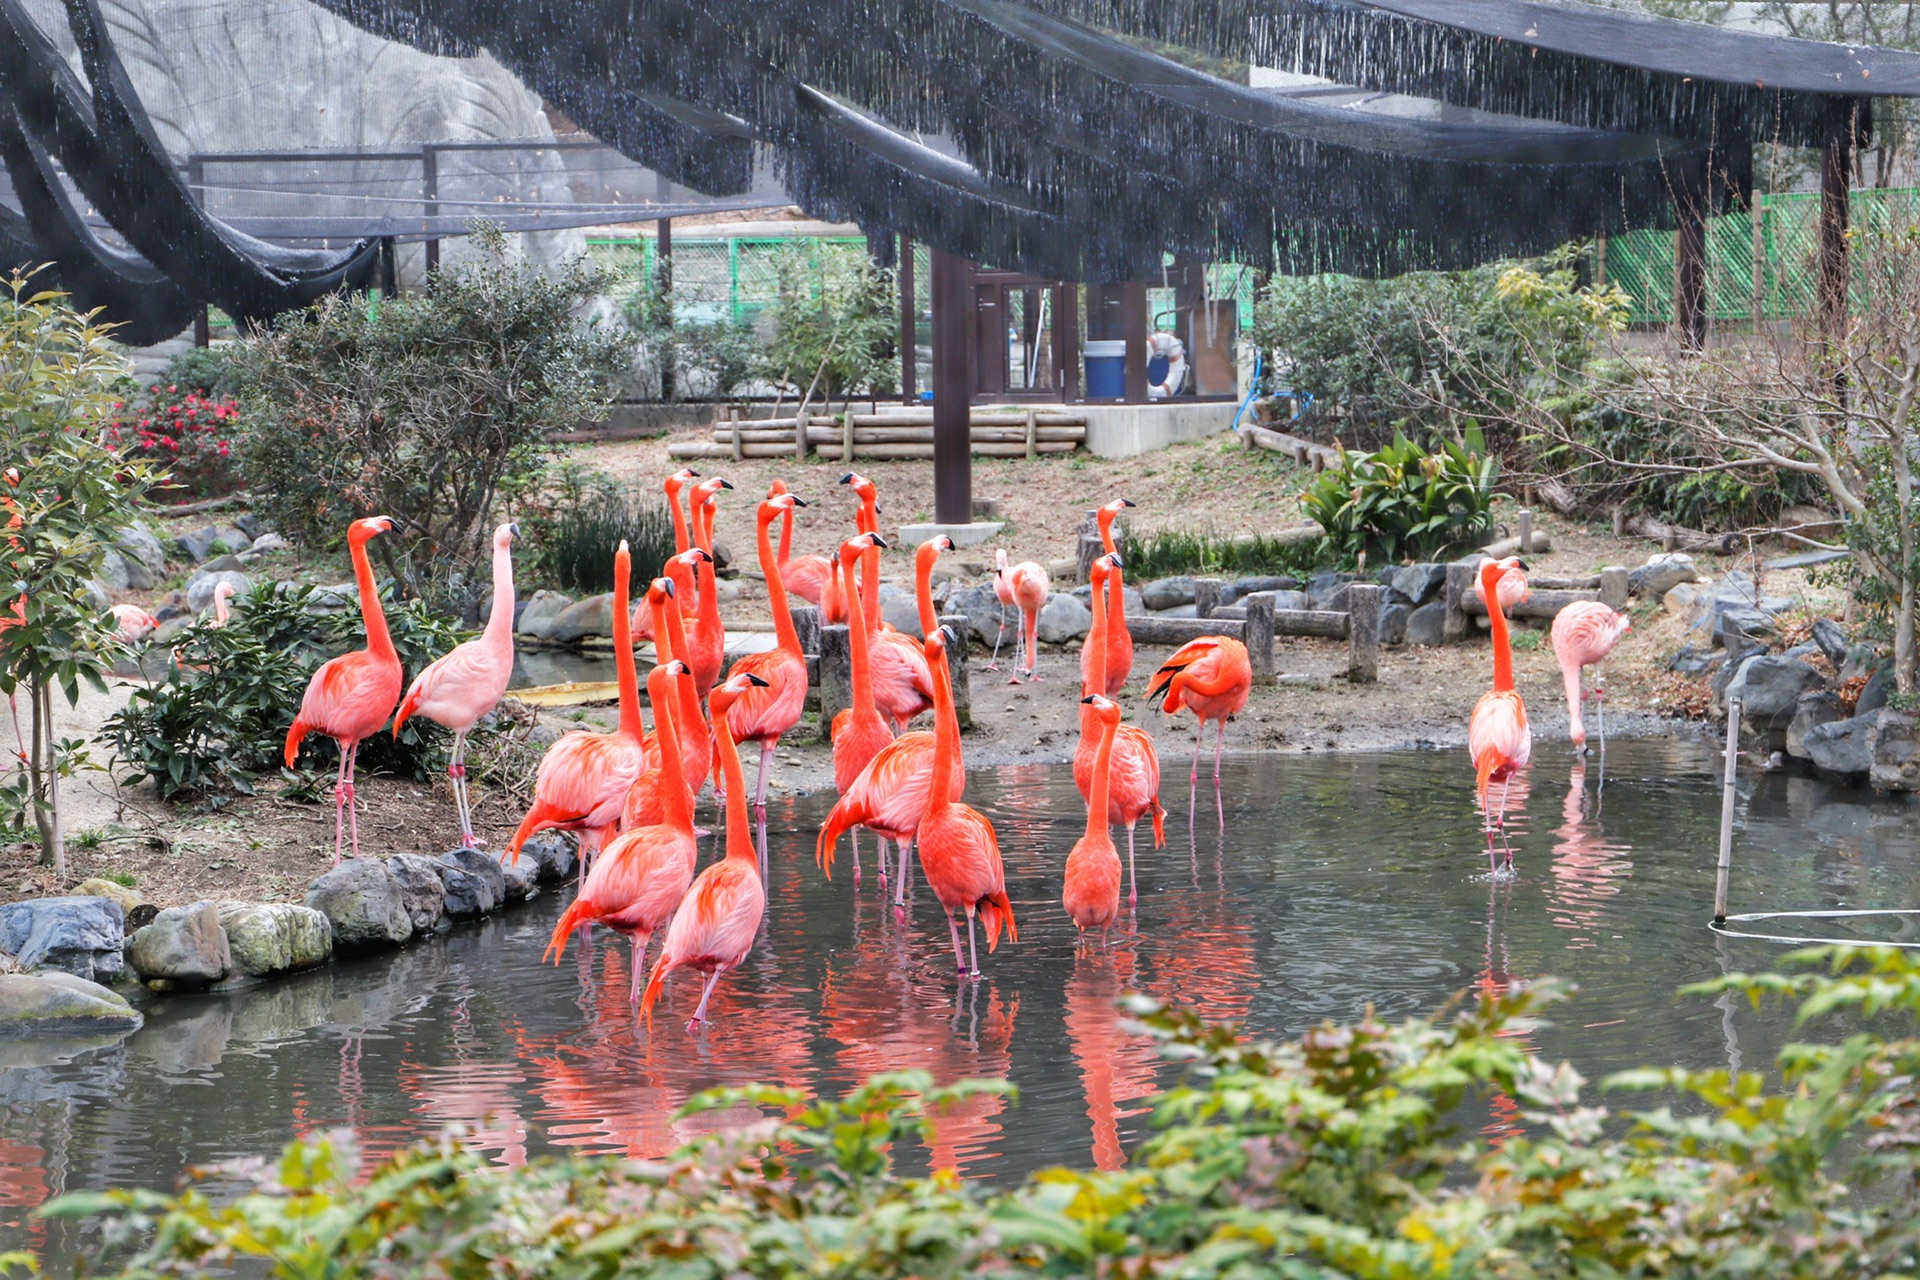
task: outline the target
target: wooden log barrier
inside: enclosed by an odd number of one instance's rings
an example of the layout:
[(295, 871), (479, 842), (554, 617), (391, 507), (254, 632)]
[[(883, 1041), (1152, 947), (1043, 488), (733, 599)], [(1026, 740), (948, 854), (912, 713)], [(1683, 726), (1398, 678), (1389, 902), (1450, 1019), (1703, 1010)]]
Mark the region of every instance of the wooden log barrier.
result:
[(1378, 650), (1380, 634), (1380, 618), (1384, 589), (1378, 584), (1354, 583), (1349, 588), (1349, 664), (1347, 676), (1350, 682), (1373, 683), (1378, 678)]
[[(1562, 609), (1576, 602), (1597, 600), (1620, 612), (1627, 607), (1629, 572), (1625, 567), (1614, 566), (1603, 570), (1596, 578), (1594, 588), (1565, 588), (1531, 585), (1530, 596), (1509, 611), (1512, 618), (1552, 621)], [(1474, 618), (1487, 617), (1487, 606), (1469, 586), (1463, 596), (1461, 605), (1466, 614)]]

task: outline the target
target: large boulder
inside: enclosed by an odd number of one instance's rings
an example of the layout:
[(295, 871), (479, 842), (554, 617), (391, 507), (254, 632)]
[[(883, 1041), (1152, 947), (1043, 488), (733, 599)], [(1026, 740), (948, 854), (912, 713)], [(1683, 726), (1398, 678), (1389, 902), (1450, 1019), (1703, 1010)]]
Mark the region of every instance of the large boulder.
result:
[(402, 900), (415, 933), (431, 931), (448, 911), (447, 895), (439, 866), (432, 858), (416, 854), (397, 854), (387, 860), (388, 869), (400, 891)]
[(1002, 607), (990, 583), (958, 589), (952, 592), (944, 612), (967, 616), (975, 640), (990, 646), (994, 644), (1003, 620), (1017, 624), (1019, 616), (1016, 609)]
[(1838, 694), (1828, 690), (1821, 689), (1804, 693), (1799, 698), (1794, 716), (1786, 731), (1785, 748), (1788, 755), (1801, 759), (1809, 759), (1811, 754), (1804, 746), (1806, 735), (1814, 729), (1843, 719), (1844, 715)]
[(1313, 608), (1311, 598), (1304, 590), (1281, 590), (1271, 593), (1273, 607), (1277, 610), (1288, 610), (1305, 611)]
[(93, 877), (85, 880), (75, 887), (74, 894), (78, 896), (105, 898), (118, 903), (124, 912), (130, 912), (144, 901), (143, 897), (134, 889), (103, 878)]
[(152, 590), (167, 575), (167, 558), (165, 548), (144, 524), (135, 524), (115, 534), (114, 544), (127, 563), (131, 588), (135, 590)]
[(1412, 610), (1407, 619), (1403, 643), (1427, 647), (1438, 647), (1444, 643), (1445, 601), (1431, 601)]
[(220, 921), (218, 907), (211, 901), (200, 901), (189, 906), (164, 908), (152, 922), (139, 929), (126, 946), (126, 960), (144, 980), (172, 985), (204, 985), (223, 979), (233, 966), (228, 940)]
[(98, 581), (111, 595), (119, 595), (131, 589), (131, 571), (129, 561), (116, 550), (109, 547), (102, 555)]
[(1668, 662), (1668, 670), (1687, 675), (1704, 675), (1714, 670), (1717, 663), (1723, 660), (1721, 656), (1692, 644), (1684, 644)]
[(325, 962), (332, 952), (332, 930), (328, 918), (316, 909), (288, 903), (223, 902), (219, 907), (219, 921), (227, 937), (232, 961), (232, 972), (237, 976), (258, 977), (310, 967)]
[(1824, 685), (1820, 672), (1796, 658), (1763, 654), (1746, 660), (1727, 687), (1723, 702), (1728, 705), (1738, 698), (1745, 722), (1766, 730), (1785, 730), (1793, 717), (1801, 695)]
[(1066, 593), (1050, 593), (1040, 611), (1037, 621), (1037, 636), (1040, 641), (1052, 644), (1066, 644), (1083, 638), (1091, 628), (1092, 616), (1089, 605)]
[(69, 896), (28, 900), (0, 905), (0, 951), (12, 955), (21, 970), (54, 969), (91, 981), (115, 978), (124, 971), (125, 913), (118, 903), (103, 897)]
[(1379, 641), (1391, 645), (1399, 645), (1404, 642), (1408, 624), (1412, 611), (1405, 603), (1395, 601), (1384, 606), (1379, 612)]
[(1894, 683), (1891, 666), (1881, 666), (1871, 674), (1862, 688), (1855, 707), (1855, 715), (1861, 715), (1885, 706)]
[(356, 583), (350, 582), (316, 587), (307, 603), (308, 611), (316, 613), (337, 613), (359, 608), (359, 590)]
[(1398, 568), (1392, 571), (1391, 589), (1412, 605), (1417, 607), (1435, 599), (1444, 587), (1446, 574), (1446, 565), (1433, 563), (1419, 563)]
[(1838, 775), (1853, 776), (1869, 774), (1873, 758), (1869, 747), (1872, 729), (1884, 712), (1875, 711), (1843, 720), (1835, 720), (1808, 730), (1802, 737), (1804, 755), (1817, 770)]
[(1254, 593), (1296, 589), (1300, 585), (1297, 579), (1282, 575), (1256, 575), (1237, 578), (1224, 584), (1221, 591), (1219, 604), (1230, 605), (1241, 601)]
[(30, 974), (0, 974), (0, 1036), (132, 1031), (138, 1029), (144, 1020), (121, 995), (97, 983), (62, 972)]
[(1347, 611), (1351, 584), (1355, 578), (1352, 574), (1329, 571), (1315, 573), (1308, 581), (1306, 589), (1313, 609), (1317, 610), (1343, 612)]
[[(1139, 617), (1148, 612), (1142, 593), (1129, 583), (1123, 586), (1123, 597), (1125, 609), (1129, 617)], [(1083, 583), (1074, 588), (1070, 594), (1091, 608), (1091, 583)]]
[(198, 565), (215, 554), (214, 545), (220, 541), (219, 531), (210, 525), (176, 536), (174, 540), (177, 550), (194, 564)]
[(1699, 582), (1700, 575), (1691, 556), (1678, 551), (1651, 555), (1645, 564), (1629, 573), (1629, 592), (1637, 597), (1662, 599), (1678, 585)]
[(457, 848), (441, 855), (434, 865), (444, 885), (447, 914), (452, 918), (463, 919), (486, 915), (498, 909), (506, 897), (505, 877), (498, 862), (487, 854), (471, 848)]
[(1151, 580), (1141, 588), (1142, 602), (1147, 609), (1158, 612), (1179, 606), (1192, 604), (1195, 600), (1195, 579), (1188, 574)]
[(603, 638), (612, 636), (613, 612), (613, 597), (610, 592), (585, 598), (571, 605), (554, 620), (547, 638), (556, 643), (574, 643), (587, 638)]
[(502, 875), (504, 900), (509, 903), (521, 901), (536, 894), (540, 868), (533, 859), (523, 856), (516, 861), (503, 852), (494, 859)]
[(1837, 669), (1845, 663), (1850, 647), (1850, 641), (1843, 627), (1833, 619), (1824, 617), (1815, 619), (1810, 636), (1821, 652)]
[(1911, 715), (1885, 707), (1877, 713), (1868, 734), (1869, 780), (1877, 790), (1908, 792), (1920, 790), (1920, 734)]
[(537, 640), (546, 640), (551, 638), (554, 623), (574, 602), (572, 598), (558, 592), (542, 590), (535, 592), (520, 610), (516, 630), (518, 634)]
[[(543, 882), (558, 882), (573, 878), (577, 867), (576, 841), (569, 833), (547, 831), (536, 835), (526, 841), (520, 850), (519, 861), (524, 864), (530, 861), (536, 866), (536, 878)], [(502, 852), (501, 861), (511, 860), (512, 854)]]
[(344, 949), (367, 949), (404, 944), (415, 932), (400, 889), (386, 863), (376, 858), (362, 858), (345, 862), (312, 881), (303, 904), (324, 914), (329, 920), (336, 948)]
[(881, 583), (881, 621), (900, 631), (916, 638), (921, 638), (921, 629), (916, 595), (890, 583)]
[(189, 579), (186, 588), (187, 607), (196, 614), (212, 608), (216, 588), (223, 582), (230, 584), (236, 595), (248, 593), (251, 585), (245, 573), (236, 569), (202, 570)]

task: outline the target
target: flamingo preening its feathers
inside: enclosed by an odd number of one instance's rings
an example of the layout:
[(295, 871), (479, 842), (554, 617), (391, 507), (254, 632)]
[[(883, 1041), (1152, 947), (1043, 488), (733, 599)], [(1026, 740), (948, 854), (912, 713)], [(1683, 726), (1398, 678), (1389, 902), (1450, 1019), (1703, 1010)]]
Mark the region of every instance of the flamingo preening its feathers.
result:
[(1588, 738), (1582, 719), (1582, 705), (1587, 696), (1594, 698), (1602, 752), (1605, 745), (1602, 689), (1595, 688), (1590, 695), (1583, 693), (1583, 668), (1603, 662), (1631, 626), (1629, 617), (1598, 601), (1578, 601), (1566, 606), (1555, 616), (1551, 629), (1551, 643), (1562, 672), (1568, 701), (1570, 738), (1576, 750), (1585, 753)]

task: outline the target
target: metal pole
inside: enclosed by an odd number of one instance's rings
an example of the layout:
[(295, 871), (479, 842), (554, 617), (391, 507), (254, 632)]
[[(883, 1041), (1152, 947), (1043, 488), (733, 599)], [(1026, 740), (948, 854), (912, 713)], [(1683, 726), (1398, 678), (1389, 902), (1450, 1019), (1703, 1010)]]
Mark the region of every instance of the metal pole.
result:
[(972, 522), (970, 431), (970, 404), (972, 385), (973, 306), (972, 263), (937, 248), (931, 254), (933, 388), (935, 511), (936, 522), (961, 526)]
[[(438, 149), (431, 143), (422, 146), (421, 161), (422, 167), (423, 217), (428, 220), (438, 217)], [(425, 270), (430, 272), (439, 268), (441, 244), (439, 238), (429, 238), (424, 245), (424, 256)]]
[(903, 404), (912, 405), (917, 402), (917, 314), (914, 272), (914, 245), (909, 238), (902, 234), (899, 241), (899, 261), (897, 271), (899, 285), (901, 382)]
[(1715, 895), (1714, 924), (1724, 923), (1726, 916), (1736, 792), (1736, 773), (1741, 705), (1737, 697), (1728, 701), (1728, 721), (1723, 782), (1723, 797)]
[(1523, 507), (1518, 513), (1518, 530), (1519, 550), (1521, 555), (1531, 555), (1533, 550), (1532, 523), (1532, 510)]
[[(654, 266), (657, 294), (662, 310), (661, 320), (666, 333), (670, 335), (674, 327), (672, 288), (672, 218), (664, 218), (657, 221), (656, 250)], [(660, 375), (662, 401), (672, 401), (675, 395), (675, 372), (672, 359), (672, 345), (669, 337), (662, 352)]]

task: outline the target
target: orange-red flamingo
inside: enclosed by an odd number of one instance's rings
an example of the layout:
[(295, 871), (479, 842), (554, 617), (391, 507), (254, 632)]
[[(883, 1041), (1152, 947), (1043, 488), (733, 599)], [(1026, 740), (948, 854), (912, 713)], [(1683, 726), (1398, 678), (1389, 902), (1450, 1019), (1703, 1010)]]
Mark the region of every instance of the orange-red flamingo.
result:
[[(1586, 696), (1582, 690), (1584, 668), (1604, 661), (1631, 626), (1629, 617), (1598, 601), (1579, 601), (1566, 606), (1556, 615), (1551, 628), (1551, 643), (1562, 672), (1568, 701), (1570, 739), (1578, 752), (1586, 752), (1587, 736), (1582, 720), (1581, 709)], [(1601, 749), (1604, 753), (1603, 691), (1597, 687), (1590, 695), (1595, 702)]]
[[(829, 556), (810, 554), (794, 557), (790, 555), (795, 519), (794, 513), (790, 510), (782, 514), (780, 539), (776, 558), (781, 567), (784, 581), (789, 593), (820, 607), (830, 579), (833, 575), (833, 561)], [(783, 480), (775, 479), (770, 484), (767, 497), (771, 498), (790, 492)]]
[(1248, 651), (1241, 641), (1225, 636), (1202, 636), (1177, 649), (1154, 674), (1146, 696), (1149, 702), (1165, 694), (1162, 710), (1172, 715), (1184, 707), (1195, 712), (1198, 722), (1190, 785), (1197, 785), (1201, 743), (1207, 722), (1217, 720), (1215, 783), (1218, 790), (1226, 722), (1244, 708), (1249, 696), (1253, 676)]
[[(668, 561), (669, 587), (662, 588), (662, 599), (655, 605), (650, 588), (648, 599), (649, 615), (658, 607), (662, 622), (671, 626), (665, 642), (656, 642), (658, 661), (689, 660), (686, 623), (680, 602), (692, 595), (695, 566), (711, 557), (697, 547)], [(674, 681), (678, 697), (676, 722), (682, 746), (682, 763), (692, 797), (697, 799), (710, 773), (710, 730), (694, 680)], [(648, 770), (659, 768), (659, 746), (653, 735), (644, 742)]]
[(916, 564), (915, 578), (916, 600), (922, 639), (938, 627), (938, 617), (932, 601), (931, 577), (941, 552), (954, 550), (954, 544), (948, 535), (938, 535), (917, 547), (915, 556)]
[[(643, 742), (643, 767), (623, 802), (620, 824), (622, 832), (666, 823), (671, 810), (666, 794), (671, 785), (682, 786), (689, 809), (697, 798), (696, 766), (703, 777), (708, 753), (707, 727), (695, 696), (689, 667), (672, 650), (670, 640), (664, 643), (660, 664), (675, 672), (688, 671), (688, 677), (671, 676), (665, 695), (676, 702), (669, 717), (661, 714), (659, 703), (653, 700), (655, 729)], [(670, 580), (658, 577), (648, 586), (647, 603), (662, 637), (671, 635), (675, 617), (668, 611), (676, 597)], [(667, 767), (667, 737), (672, 737), (677, 748), (678, 768), (670, 773)], [(654, 675), (649, 675), (649, 698), (654, 699)]]
[(567, 937), (575, 928), (601, 922), (630, 938), (633, 952), (629, 1002), (638, 1007), (645, 953), (652, 935), (665, 926), (693, 880), (697, 856), (691, 805), (683, 777), (669, 681), (689, 673), (684, 662), (657, 665), (649, 674), (648, 688), (663, 744), (662, 823), (626, 830), (607, 845), (595, 861), (576, 898), (556, 924), (546, 954), (557, 962), (564, 954)]
[(471, 803), (468, 795), (464, 759), (467, 734), (499, 704), (509, 682), (514, 662), (513, 623), (515, 596), (511, 548), (518, 535), (517, 525), (501, 524), (494, 533), (492, 559), (493, 595), (488, 621), (481, 638), (460, 644), (420, 672), (408, 689), (395, 716), (391, 732), (396, 738), (409, 718), (419, 713), (454, 733), (448, 768), (460, 823), (462, 847), (475, 848), (481, 843), (473, 832)]
[(116, 623), (115, 637), (127, 646), (137, 644), (146, 639), (160, 625), (158, 620), (141, 607), (128, 604), (111, 606), (110, 612)]
[(699, 595), (696, 624), (689, 636), (687, 661), (693, 672), (697, 693), (704, 699), (717, 680), (724, 663), (725, 634), (719, 604), (713, 558), (713, 525), (715, 494), (722, 489), (730, 490), (734, 487), (722, 477), (701, 480), (692, 488), (689, 498), (695, 544), (707, 554), (706, 560), (695, 567)]
[[(861, 533), (841, 544), (837, 567), (842, 586), (851, 602), (848, 627), (851, 645), (851, 705), (834, 716), (831, 726), (835, 789), (845, 796), (875, 756), (893, 741), (893, 734), (875, 704), (870, 657), (871, 637), (861, 599), (861, 589), (853, 568), (868, 547), (881, 539), (877, 533)], [(856, 831), (851, 835), (855, 886), (860, 884), (861, 872)], [(885, 837), (878, 837), (878, 864), (883, 881), (887, 872)]]
[(748, 828), (743, 772), (729, 729), (727, 712), (740, 695), (760, 684), (759, 676), (737, 671), (713, 692), (710, 701), (714, 725), (714, 739), (727, 781), (726, 856), (700, 873), (686, 893), (669, 926), (662, 952), (649, 977), (641, 1007), (648, 1021), (668, 975), (678, 968), (690, 968), (707, 975), (699, 1004), (686, 1027), (690, 1033), (706, 1020), (708, 1002), (720, 978), (745, 960), (765, 914), (765, 889), (759, 873), (756, 846)]
[[(1017, 927), (1006, 888), (1004, 869), (992, 823), (974, 808), (953, 800), (953, 770), (960, 757), (960, 733), (945, 650), (953, 638), (950, 628), (941, 627), (925, 640), (928, 665), (934, 676), (936, 743), (926, 810), (918, 828), (918, 853), (927, 882), (947, 916), (959, 973), (979, 976), (973, 926), (977, 914), (987, 933), (990, 954), (995, 950), (1003, 924), (1010, 941), (1018, 941)], [(964, 911), (968, 921), (968, 947), (963, 956), (954, 911)]]
[[(932, 687), (921, 642), (883, 623), (880, 614), (880, 550), (884, 543), (869, 545), (860, 562), (860, 597), (872, 643), (870, 647), (875, 701), (882, 714), (901, 729), (932, 706)], [(840, 483), (851, 487), (861, 503), (855, 518), (859, 532), (877, 535), (879, 507), (875, 487), (870, 479), (853, 471), (842, 476)], [(851, 608), (855, 596), (843, 586), (844, 598)]]
[[(1526, 766), (1531, 754), (1531, 735), (1524, 703), (1514, 686), (1510, 639), (1504, 607), (1489, 607), (1493, 656), (1493, 687), (1477, 701), (1471, 715), (1468, 734), (1469, 753), (1475, 767), (1477, 799), (1485, 812), (1491, 781), (1510, 779), (1514, 771)], [(1479, 581), (1485, 600), (1501, 601), (1504, 581), (1510, 574), (1525, 587), (1525, 566), (1516, 556), (1497, 561), (1489, 560), (1481, 564)], [(1494, 826), (1504, 826), (1504, 812), (1497, 820), (1489, 816), (1487, 831), (1490, 872), (1499, 872), (1494, 845)], [(1506, 850), (1506, 867), (1512, 868), (1512, 849)]]
[[(1021, 610), (1023, 621), (1021, 636), (1025, 657), (1025, 675), (1031, 681), (1043, 680), (1037, 674), (1037, 621), (1050, 591), (1050, 578), (1045, 569), (1037, 563), (1029, 561), (1007, 566), (1005, 551), (997, 552), (998, 562), (996, 578), (1005, 580), (1013, 603)], [(1020, 683), (1020, 655), (1016, 654), (1014, 675), (1009, 683)]]
[(619, 719), (613, 733), (571, 732), (550, 745), (536, 772), (534, 802), (508, 844), (516, 860), (525, 841), (541, 830), (555, 829), (581, 832), (581, 874), (583, 883), (593, 855), (618, 826), (626, 796), (644, 766), (643, 736), (629, 610), (631, 555), (624, 539), (616, 549), (613, 619), (615, 660), (619, 697)]
[[(1100, 693), (1110, 698), (1117, 697), (1130, 676), (1134, 660), (1134, 646), (1126, 619), (1123, 568), (1112, 533), (1114, 522), (1119, 513), (1135, 506), (1130, 500), (1120, 498), (1103, 505), (1096, 511), (1096, 520), (1105, 555), (1113, 559), (1107, 590), (1107, 611), (1108, 623), (1105, 662), (1105, 687), (1087, 691)], [(1092, 647), (1082, 647), (1083, 685), (1091, 669)]]
[(1104, 943), (1106, 934), (1119, 915), (1120, 864), (1110, 830), (1108, 806), (1115, 740), (1121, 715), (1119, 706), (1098, 693), (1082, 697), (1082, 704), (1091, 712), (1099, 727), (1086, 831), (1070, 852), (1065, 867), (1062, 904), (1083, 935), (1088, 928), (1099, 928)]
[[(698, 473), (690, 469), (684, 468), (666, 478), (663, 484), (675, 536), (676, 554), (684, 554), (690, 547), (688, 522), (681, 506), (680, 495), (685, 485), (699, 478)], [(636, 606), (630, 622), (633, 634), (639, 640), (652, 641), (654, 637), (651, 617), (647, 610)], [(688, 604), (692, 605), (692, 596), (688, 595)]]
[(370, 539), (394, 527), (389, 517), (377, 516), (354, 521), (349, 527), (348, 536), (368, 648), (341, 655), (322, 665), (313, 675), (285, 741), (284, 762), (291, 769), (306, 734), (317, 731), (336, 740), (341, 755), (335, 788), (336, 832), (334, 866), (340, 861), (343, 815), (351, 834), (352, 857), (358, 858), (357, 827), (353, 774), (358, 745), (384, 726), (400, 696), (403, 672), (389, 632), (365, 546)]
[(733, 669), (758, 676), (763, 683), (754, 685), (733, 700), (727, 713), (728, 729), (736, 743), (755, 742), (761, 747), (754, 805), (756, 822), (764, 822), (766, 788), (771, 760), (781, 736), (793, 728), (800, 720), (808, 684), (806, 662), (789, 611), (788, 600), (769, 536), (770, 523), (792, 507), (807, 505), (790, 492), (764, 501), (756, 514), (759, 559), (766, 581), (777, 642), (775, 649), (739, 658)]
[(1153, 739), (1141, 728), (1124, 724), (1119, 727), (1109, 768), (1095, 765), (1101, 731), (1098, 718), (1085, 696), (1100, 693), (1108, 685), (1103, 666), (1112, 649), (1104, 643), (1106, 628), (1113, 626), (1106, 586), (1120, 559), (1115, 553), (1100, 557), (1092, 567), (1093, 626), (1086, 639), (1084, 653), (1092, 655), (1090, 666), (1083, 661), (1081, 736), (1073, 761), (1074, 780), (1083, 797), (1090, 800), (1096, 775), (1105, 775), (1109, 795), (1108, 822), (1124, 826), (1128, 833), (1129, 907), (1137, 904), (1137, 883), (1135, 879), (1135, 829), (1141, 817), (1151, 815), (1156, 849), (1165, 845), (1164, 812), (1158, 801), (1160, 767)]

